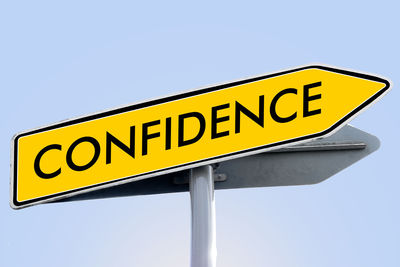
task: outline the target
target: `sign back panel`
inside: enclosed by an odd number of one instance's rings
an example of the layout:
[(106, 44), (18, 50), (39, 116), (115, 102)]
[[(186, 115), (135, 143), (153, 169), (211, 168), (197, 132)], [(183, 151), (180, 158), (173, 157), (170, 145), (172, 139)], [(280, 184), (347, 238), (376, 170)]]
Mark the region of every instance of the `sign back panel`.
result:
[[(215, 182), (214, 190), (225, 189), (303, 185), (316, 184), (322, 182), (374, 152), (380, 147), (379, 138), (347, 124), (334, 134), (326, 138), (286, 147), (281, 150), (275, 150), (250, 156), (220, 162), (215, 170), (215, 176), (223, 175), (227, 180)], [(189, 184), (190, 170), (185, 170), (129, 183), (93, 191), (62, 199), (60, 202), (77, 201), (121, 197), (182, 192), (189, 191)], [(331, 144), (362, 144), (365, 146), (352, 147), (332, 148)], [(326, 144), (316, 149), (303, 149), (299, 151), (293, 148), (309, 147), (318, 144)]]
[(306, 66), (273, 74), (269, 74), (205, 88), (74, 119), (16, 135), (13, 140), (13, 157), (11, 184), (12, 188), (11, 207), (17, 208), (58, 199), (77, 194), (128, 182), (262, 152), (292, 144), (303, 142), (332, 134), (352, 118), (387, 92), (389, 88), (389, 82), (383, 78), (324, 66)]

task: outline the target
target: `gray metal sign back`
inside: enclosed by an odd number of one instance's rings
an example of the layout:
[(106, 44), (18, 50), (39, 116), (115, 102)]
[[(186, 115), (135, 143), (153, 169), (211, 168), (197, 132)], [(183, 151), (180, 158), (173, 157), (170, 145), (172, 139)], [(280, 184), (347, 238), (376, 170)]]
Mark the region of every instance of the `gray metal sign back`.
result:
[[(215, 182), (215, 189), (226, 189), (260, 187), (316, 184), (325, 180), (375, 151), (379, 148), (379, 141), (376, 137), (354, 127), (347, 125), (330, 137), (283, 149), (232, 160), (221, 162), (215, 170), (215, 180), (220, 182)], [(87, 193), (62, 200), (68, 201), (129, 196), (168, 193), (189, 191), (189, 184), (190, 170), (175, 173), (138, 181)]]

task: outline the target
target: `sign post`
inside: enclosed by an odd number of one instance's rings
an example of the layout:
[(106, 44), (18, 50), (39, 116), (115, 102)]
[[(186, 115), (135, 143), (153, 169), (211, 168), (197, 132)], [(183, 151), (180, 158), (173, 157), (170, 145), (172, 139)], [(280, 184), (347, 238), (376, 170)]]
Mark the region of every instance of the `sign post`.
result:
[(216, 226), (215, 211), (214, 190), (213, 169), (211, 165), (207, 165), (191, 169), (189, 185), (190, 186), (191, 206), (191, 267), (216, 267)]
[[(10, 206), (15, 209), (52, 201), (162, 175), (168, 175), (190, 170), (189, 185), (191, 200), (191, 267), (216, 267), (216, 229), (213, 168), (211, 164), (221, 163), (220, 176), (228, 177), (227, 183), (216, 189), (315, 183), (323, 180), (376, 149), (380, 142), (348, 126), (341, 133), (342, 142), (326, 142), (349, 121), (389, 91), (390, 83), (385, 79), (367, 74), (318, 65), (312, 65), (213, 86), (66, 121), (17, 134), (12, 140), (11, 187)], [(346, 134), (361, 137), (365, 142), (348, 142)], [(312, 151), (311, 155), (278, 155), (287, 152), (302, 153)], [(340, 151), (365, 149), (365, 152), (354, 153)], [(321, 153), (332, 149), (339, 153), (327, 155)], [(167, 185), (157, 190), (178, 190)], [(262, 155), (261, 152), (282, 152), (274, 155)], [(132, 191), (122, 192), (118, 190), (114, 193), (131, 195)], [(325, 138), (325, 143), (317, 143), (320, 138)], [(183, 192), (188, 187), (179, 187)]]

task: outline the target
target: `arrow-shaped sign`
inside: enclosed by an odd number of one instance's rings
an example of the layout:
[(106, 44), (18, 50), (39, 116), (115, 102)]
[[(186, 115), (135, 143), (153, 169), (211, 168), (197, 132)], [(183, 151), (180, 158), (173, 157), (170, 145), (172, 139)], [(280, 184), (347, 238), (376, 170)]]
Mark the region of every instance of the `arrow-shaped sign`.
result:
[(388, 91), (390, 85), (387, 80), (374, 76), (323, 66), (308, 66), (272, 74), (269, 74), (205, 88), (95, 114), (63, 122), (18, 134), (13, 140), (13, 158), (11, 184), (12, 190), (11, 207), (17, 208), (58, 199), (114, 185), (244, 156), (258, 153), (330, 135)]

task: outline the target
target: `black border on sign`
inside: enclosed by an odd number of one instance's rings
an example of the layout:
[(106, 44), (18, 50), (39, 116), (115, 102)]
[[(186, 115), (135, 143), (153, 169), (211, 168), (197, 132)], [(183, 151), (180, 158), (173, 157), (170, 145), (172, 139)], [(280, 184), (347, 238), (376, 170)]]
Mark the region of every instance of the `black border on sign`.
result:
[[(11, 166), (11, 207), (16, 209), (21, 208), (35, 204), (46, 202), (75, 195), (82, 191), (86, 192), (94, 190), (99, 187), (103, 188), (112, 186), (114, 184), (119, 184), (124, 181), (140, 180), (142, 176), (151, 177), (161, 173), (163, 174), (202, 165), (220, 161), (225, 158), (230, 158), (239, 157), (240, 154), (249, 153), (260, 150), (265, 150), (270, 148), (288, 144), (322, 137), (331, 134), (345, 124), (346, 122), (383, 95), (390, 87), (389, 81), (379, 77), (331, 67), (318, 65), (311, 65), (293, 69), (232, 82), (191, 91), (158, 99), (119, 108), (79, 118), (73, 119), (37, 129), (17, 134), (12, 141), (12, 159), (13, 163)], [(17, 199), (17, 174), (18, 152), (18, 141), (21, 137), (72, 125), (114, 115), (139, 109), (190, 97), (237, 86), (299, 71), (307, 69), (318, 69), (369, 80), (385, 84), (385, 86), (374, 95), (329, 128), (321, 132), (314, 134), (300, 137), (266, 145), (209, 158), (170, 167), (110, 181), (41, 197), (20, 202)]]

